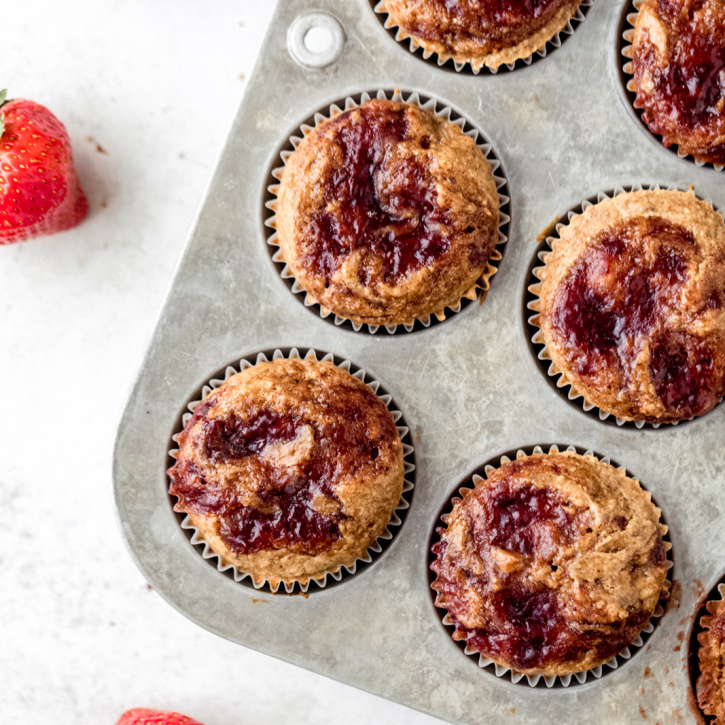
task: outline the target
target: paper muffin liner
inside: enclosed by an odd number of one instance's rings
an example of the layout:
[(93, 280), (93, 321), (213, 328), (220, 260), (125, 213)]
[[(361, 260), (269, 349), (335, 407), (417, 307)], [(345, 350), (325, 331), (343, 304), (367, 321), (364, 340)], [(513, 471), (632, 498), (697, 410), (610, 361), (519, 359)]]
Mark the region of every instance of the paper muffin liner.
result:
[(408, 47), (409, 51), (414, 54), (420, 50), (423, 60), (434, 62), (440, 67), (450, 64), (456, 72), (471, 71), (475, 76), (482, 72), (496, 75), (502, 68), (512, 72), (518, 67), (529, 66), (536, 58), (545, 58), (548, 53), (560, 47), (563, 41), (575, 32), (577, 26), (584, 21), (586, 13), (595, 0), (582, 0), (574, 15), (567, 22), (566, 26), (532, 52), (529, 56), (518, 59), (510, 63), (504, 63), (495, 68), (491, 68), (485, 64), (485, 60), (459, 62), (454, 60), (453, 56), (447, 53), (441, 54), (424, 48), (415, 37), (409, 34), (400, 26), (393, 21), (386, 7), (386, 0), (380, 0), (374, 6), (374, 11), (384, 26), (399, 44)]
[[(363, 330), (374, 335), (382, 326), (390, 334), (409, 332), (444, 321), (480, 296), (482, 302), (490, 287), (491, 279), (497, 272), (507, 243), (510, 216), (506, 213), (509, 207), (508, 185), (499, 160), (490, 144), (483, 139), (483, 135), (472, 123), (450, 107), (432, 97), (422, 96), (417, 92), (388, 91), (381, 89), (347, 97), (342, 101), (333, 103), (323, 112), (316, 112), (309, 122), (303, 123), (295, 133), (289, 137), (287, 144), (279, 155), (281, 164), (270, 171), (267, 189), (270, 199), (264, 203), (269, 212), (263, 224), (271, 230), (266, 241), (272, 251), (272, 259), (282, 278), (290, 284), (292, 293), (301, 296), (306, 307), (316, 308), (322, 319), (332, 318), (336, 326), (346, 325), (357, 332)], [(303, 139), (319, 124), (355, 107), (362, 105), (373, 98), (397, 101), (415, 105), (459, 126), (463, 132), (474, 140), (478, 148), (482, 150), (492, 170), (499, 200), (498, 240), (482, 275), (461, 297), (458, 302), (437, 312), (414, 318), (408, 323), (393, 325), (376, 325), (368, 323), (354, 323), (347, 318), (338, 315), (314, 300), (310, 296), (299, 283), (286, 262), (282, 258), (282, 251), (277, 240), (277, 214), (278, 194), (286, 162)]]
[[(585, 210), (607, 199), (612, 199), (621, 194), (645, 190), (657, 190), (680, 191), (694, 193), (691, 187), (683, 189), (673, 185), (668, 186), (635, 184), (631, 186), (617, 186), (610, 192), (601, 192), (596, 196), (585, 200), (578, 206), (568, 212), (554, 223), (541, 243), (535, 256), (542, 264), (538, 265), (533, 261), (527, 280), (526, 308), (535, 314), (527, 316), (527, 323), (532, 345), (541, 369), (554, 383), (557, 389), (566, 394), (568, 400), (580, 405), (585, 412), (597, 416), (600, 421), (616, 423), (619, 427), (625, 426), (640, 429), (646, 427), (657, 430), (660, 426), (674, 426), (694, 420), (698, 415), (681, 421), (658, 423), (650, 423), (643, 420), (629, 421), (615, 416), (588, 402), (553, 361), (548, 350), (539, 324), (541, 277), (541, 271), (545, 268), (547, 259), (552, 253), (553, 245), (559, 237), (561, 229), (569, 225), (574, 218), (581, 215)], [(716, 212), (721, 213), (709, 199), (705, 199), (696, 195), (697, 198), (710, 204)], [(716, 406), (722, 402), (722, 396)]]
[[(497, 663), (466, 644), (456, 641), (456, 645), (461, 645), (465, 654), (478, 660), (479, 667), (513, 683), (536, 688), (570, 687), (584, 684), (588, 681), (596, 681), (623, 665), (645, 644), (653, 632), (658, 621), (664, 615), (672, 583), (673, 562), (668, 532), (660, 510), (660, 521), (665, 527), (663, 538), (667, 561), (666, 579), (654, 612), (635, 640), (604, 664), (574, 674), (549, 676), (522, 674), (511, 668)], [(462, 500), (465, 492), (470, 492), (493, 471), (512, 460), (507, 454), (499, 458), (497, 465), (486, 463), (448, 501), (440, 520), (445, 526), (454, 504)], [(602, 457), (590, 450), (582, 451), (571, 445), (563, 449), (556, 444), (550, 445), (547, 451), (540, 445), (516, 450), (515, 460), (538, 454), (565, 451), (593, 457), (603, 463), (614, 466), (641, 485), (639, 481), (628, 473), (625, 467), (612, 463), (608, 456)], [(451, 636), (455, 626), (445, 606), (438, 604), (440, 594), (435, 589), (435, 605), (440, 611), (441, 621)], [(436, 526), (429, 545), (429, 565), (438, 558), (431, 551), (432, 546), (439, 540), (443, 527)], [(429, 577), (431, 586), (437, 580), (437, 576), (429, 566)], [(656, 505), (648, 491), (642, 487), (646, 495)]]
[[(402, 413), (398, 410), (390, 394), (380, 391), (381, 384), (364, 370), (346, 359), (338, 359), (331, 353), (322, 353), (310, 348), (297, 349), (293, 347), (286, 352), (279, 348), (245, 356), (235, 365), (229, 365), (218, 375), (207, 381), (185, 408), (189, 411), (183, 413), (180, 426), (170, 440), (176, 445), (179, 435), (190, 419), (196, 407), (214, 390), (218, 388), (233, 375), (260, 363), (281, 358), (329, 361), (367, 385), (385, 405), (392, 415), (403, 446), (404, 468), (404, 482), (401, 497), (384, 531), (366, 550), (365, 554), (348, 566), (342, 566), (304, 582), (297, 580), (286, 582), (281, 581), (275, 586), (268, 579), (256, 580), (251, 573), (242, 571), (214, 552), (186, 513), (179, 525), (187, 532), (191, 545), (200, 550), (201, 556), (215, 565), (218, 571), (231, 575), (236, 582), (277, 594), (282, 586), (288, 595), (297, 592), (307, 593), (312, 583), (319, 589), (335, 584), (353, 575), (360, 569), (373, 562), (375, 558), (381, 555), (403, 522), (410, 504), (414, 487), (414, 452), (408, 427), (404, 425)], [(172, 447), (168, 454), (175, 462), (180, 449)], [(168, 494), (173, 506), (179, 497)]]
[(696, 159), (691, 155), (681, 151), (677, 144), (665, 145), (662, 136), (651, 131), (643, 118), (643, 108), (637, 101), (634, 85), (633, 52), (634, 29), (637, 17), (644, 0), (630, 0), (625, 6), (623, 28), (619, 40), (620, 53), (622, 61), (621, 69), (622, 79), (631, 106), (644, 130), (664, 148), (676, 154), (680, 158), (693, 163), (699, 167), (711, 167), (718, 171), (725, 169), (724, 165), (701, 161)]
[(690, 633), (688, 659), (691, 690), (690, 706), (700, 717), (697, 722), (710, 724), (716, 722), (715, 717), (704, 713), (700, 706), (697, 690), (697, 681), (701, 674), (699, 659), (699, 648), (704, 644), (703, 640), (705, 632), (709, 630), (712, 615), (710, 605), (719, 603), (725, 599), (725, 576), (696, 604), (692, 628)]

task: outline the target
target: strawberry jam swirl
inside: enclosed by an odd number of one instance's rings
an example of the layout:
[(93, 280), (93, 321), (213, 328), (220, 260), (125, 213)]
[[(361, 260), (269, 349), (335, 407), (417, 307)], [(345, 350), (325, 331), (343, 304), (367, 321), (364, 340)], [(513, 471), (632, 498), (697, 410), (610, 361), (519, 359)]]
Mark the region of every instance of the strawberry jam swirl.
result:
[(688, 279), (688, 269), (698, 266), (702, 260), (691, 231), (658, 217), (639, 217), (605, 229), (574, 263), (554, 296), (551, 317), (554, 334), (574, 371), (582, 379), (591, 382), (604, 381), (635, 399), (641, 386), (640, 367), (646, 362), (648, 380), (665, 409), (665, 416), (685, 418), (703, 414), (712, 408), (722, 396), (725, 372), (720, 361), (724, 341), (716, 334), (695, 335), (697, 320), (722, 307), (725, 291), (714, 280), (710, 289), (703, 290), (701, 303), (686, 315), (682, 307), (683, 291)]
[[(340, 155), (339, 162), (324, 181), (324, 208), (312, 214), (308, 221), (302, 243), (305, 251), (301, 259), (304, 266), (329, 280), (351, 252), (363, 249), (366, 259), (359, 272), (359, 281), (366, 286), (380, 273), (385, 283), (391, 283), (422, 267), (428, 266), (450, 249), (450, 242), (443, 232), (449, 217), (437, 204), (436, 184), (427, 161), (413, 157), (393, 162), (393, 147), (409, 140), (409, 120), (405, 106), (374, 101), (354, 110), (340, 114), (329, 122), (327, 133), (331, 133)], [(422, 139), (423, 149), (430, 142)]]
[[(553, 457), (539, 456), (512, 461), (456, 504), (431, 551), (437, 557), (431, 567), (437, 576), (433, 586), (438, 593), (436, 605), (445, 608), (455, 629), (453, 638), (491, 659), (519, 671), (545, 673), (553, 667), (578, 672), (577, 663), (605, 662), (632, 642), (650, 617), (652, 612), (634, 607), (623, 617), (610, 622), (598, 615), (591, 582), (567, 583), (568, 573), (576, 568), (577, 549), (597, 535), (592, 532), (600, 524), (598, 514), (580, 500), (568, 497), (563, 490), (535, 484), (541, 474), (567, 478), (571, 475)], [(661, 536), (655, 538), (649, 557), (654, 568), (665, 564), (665, 551)], [(619, 515), (611, 518), (613, 531), (624, 531), (630, 526), (629, 516)]]
[(633, 70), (637, 95), (636, 107), (643, 109), (643, 119), (653, 132), (662, 136), (666, 145), (678, 144), (683, 152), (693, 155), (696, 160), (725, 165), (725, 2), (721, 0), (648, 0), (642, 9), (641, 34), (637, 30), (633, 60)]
[[(428, 0), (424, 3), (396, 0), (388, 4), (405, 7), (396, 13), (396, 20), (409, 34), (421, 39), (438, 43), (453, 51), (459, 43), (478, 44), (490, 50), (516, 45), (552, 21), (562, 9), (573, 6), (572, 0)], [(397, 19), (397, 13), (401, 13), (401, 20)]]
[[(219, 537), (233, 551), (243, 555), (277, 548), (312, 555), (325, 550), (341, 538), (340, 525), (347, 517), (336, 487), (353, 475), (376, 474), (378, 469), (389, 465), (388, 457), (382, 455), (397, 438), (396, 426), (387, 411), (380, 415), (381, 401), (367, 388), (338, 385), (332, 390), (309, 385), (308, 398), (314, 406), (287, 404), (282, 410), (250, 405), (216, 416), (217, 400), (211, 397), (198, 406), (180, 439), (180, 454), (177, 464), (168, 472), (172, 482), (169, 492), (180, 499), (175, 510), (210, 516), (216, 520)], [(184, 454), (192, 435), (194, 455)]]

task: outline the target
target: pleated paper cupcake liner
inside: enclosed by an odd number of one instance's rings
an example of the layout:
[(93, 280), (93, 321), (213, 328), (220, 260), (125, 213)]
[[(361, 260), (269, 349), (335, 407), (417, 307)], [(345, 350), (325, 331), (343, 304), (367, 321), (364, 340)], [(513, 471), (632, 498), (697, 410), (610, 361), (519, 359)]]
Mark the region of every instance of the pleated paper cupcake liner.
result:
[(662, 136), (651, 131), (643, 119), (643, 107), (638, 103), (634, 85), (633, 50), (634, 29), (637, 17), (644, 0), (630, 0), (625, 7), (625, 15), (623, 25), (623, 30), (620, 35), (619, 44), (620, 56), (622, 60), (621, 70), (622, 78), (628, 99), (642, 127), (652, 138), (656, 140), (665, 148), (681, 158), (693, 163), (699, 167), (709, 167), (719, 171), (725, 169), (724, 165), (696, 160), (692, 155), (682, 152), (676, 144), (665, 145)]
[(586, 14), (595, 0), (583, 0), (572, 17), (567, 22), (565, 26), (550, 39), (542, 42), (531, 54), (526, 57), (517, 59), (509, 63), (503, 63), (496, 67), (486, 66), (485, 59), (474, 61), (456, 61), (452, 54), (438, 53), (423, 47), (415, 37), (409, 34), (393, 21), (387, 9), (386, 0), (381, 0), (373, 4), (373, 8), (384, 26), (398, 43), (409, 49), (411, 53), (416, 54), (419, 50), (423, 59), (435, 64), (440, 67), (451, 67), (457, 72), (472, 72), (475, 76), (482, 72), (490, 74), (496, 74), (503, 69), (510, 71), (531, 65), (535, 60), (546, 58), (547, 54), (560, 47), (566, 38), (574, 33), (578, 25), (584, 21)]
[[(507, 243), (510, 218), (507, 212), (510, 202), (507, 181), (492, 145), (485, 141), (482, 134), (472, 123), (441, 101), (413, 92), (389, 91), (382, 89), (347, 97), (343, 100), (332, 104), (322, 112), (315, 113), (310, 121), (301, 125), (296, 133), (289, 137), (287, 145), (280, 153), (281, 165), (272, 169), (267, 188), (270, 198), (265, 204), (269, 214), (264, 223), (271, 232), (266, 240), (272, 251), (272, 259), (281, 276), (289, 285), (293, 293), (301, 298), (307, 308), (316, 308), (321, 318), (333, 321), (336, 326), (346, 325), (355, 331), (364, 331), (374, 335), (382, 327), (390, 334), (407, 333), (442, 322), (459, 312), (468, 304), (478, 298), (484, 299), (490, 287), (492, 277), (497, 273)], [(284, 260), (277, 238), (277, 214), (278, 194), (285, 164), (300, 142), (319, 124), (355, 107), (362, 105), (373, 98), (391, 100), (413, 104), (459, 126), (464, 133), (475, 140), (477, 147), (483, 151), (492, 169), (499, 200), (499, 215), (498, 240), (483, 274), (459, 299), (456, 303), (436, 312), (412, 319), (409, 323), (394, 325), (380, 325), (357, 323), (334, 313), (316, 301), (306, 292)]]
[[(694, 420), (694, 416), (686, 420), (662, 423), (650, 423), (643, 420), (629, 421), (602, 410), (586, 400), (584, 396), (556, 365), (551, 358), (539, 324), (541, 276), (543, 270), (562, 229), (591, 206), (624, 193), (646, 190), (691, 191), (692, 189), (682, 189), (676, 186), (646, 185), (637, 184), (629, 186), (617, 186), (610, 192), (601, 192), (595, 197), (587, 199), (561, 217), (552, 225), (551, 232), (539, 245), (535, 256), (542, 264), (533, 263), (527, 278), (526, 308), (534, 314), (527, 317), (528, 332), (539, 366), (546, 376), (551, 379), (557, 390), (566, 395), (568, 400), (579, 405), (585, 412), (595, 416), (601, 421), (629, 427), (657, 429), (661, 426), (674, 426)], [(711, 204), (710, 199), (700, 199)]]
[[(672, 547), (665, 524), (664, 542), (667, 560), (667, 577), (654, 612), (636, 639), (620, 652), (605, 663), (584, 671), (561, 676), (527, 675), (520, 673), (509, 667), (497, 663), (469, 646), (459, 642), (465, 654), (477, 659), (479, 667), (513, 683), (535, 688), (547, 688), (575, 686), (598, 680), (625, 664), (636, 652), (642, 648), (654, 631), (659, 619), (664, 615), (672, 583), (672, 572), (674, 565), (672, 557)], [(462, 500), (465, 492), (472, 491), (478, 483), (488, 477), (490, 473), (511, 460), (510, 456), (502, 455), (496, 465), (487, 463), (472, 476), (469, 483), (458, 489), (458, 495), (454, 495), (447, 504), (439, 520), (445, 525), (454, 504)], [(603, 463), (614, 466), (629, 476), (625, 468), (612, 463), (608, 456), (600, 457), (591, 450), (581, 451), (571, 445), (566, 448), (551, 444), (546, 451), (541, 445), (516, 450), (515, 459), (525, 458), (535, 454), (559, 452), (561, 450), (587, 456), (592, 456)], [(445, 606), (439, 603), (440, 594), (435, 593), (435, 606), (440, 610), (441, 620), (451, 636), (455, 627), (455, 622), (450, 616)], [(439, 540), (443, 527), (436, 527), (431, 540), (431, 546)], [(430, 576), (431, 585), (437, 580), (435, 573), (431, 571)], [(430, 563), (436, 560), (436, 556), (431, 554)], [(651, 495), (643, 488), (651, 501)]]
[[(219, 387), (233, 375), (260, 363), (281, 358), (329, 361), (367, 385), (385, 405), (391, 413), (403, 445), (404, 463), (404, 483), (401, 497), (385, 530), (368, 549), (349, 566), (343, 566), (306, 581), (292, 580), (274, 585), (269, 579), (255, 579), (252, 575), (225, 561), (220, 554), (215, 553), (188, 516), (184, 516), (180, 523), (191, 543), (204, 559), (216, 566), (217, 570), (232, 576), (235, 581), (257, 589), (276, 593), (283, 587), (287, 594), (298, 592), (307, 593), (313, 583), (318, 590), (342, 581), (371, 563), (383, 553), (403, 523), (412, 498), (414, 486), (415, 458), (408, 427), (404, 425), (402, 413), (397, 409), (391, 395), (381, 390), (381, 384), (364, 370), (348, 360), (336, 358), (332, 353), (322, 353), (312, 349), (298, 349), (294, 347), (285, 352), (281, 348), (245, 356), (235, 365), (229, 365), (206, 382), (198, 393), (186, 406), (187, 412), (183, 413), (180, 427), (170, 440), (176, 445), (179, 435), (192, 416), (194, 410), (212, 391)], [(173, 446), (168, 455), (175, 461), (179, 450)], [(169, 494), (172, 505), (179, 499)]]

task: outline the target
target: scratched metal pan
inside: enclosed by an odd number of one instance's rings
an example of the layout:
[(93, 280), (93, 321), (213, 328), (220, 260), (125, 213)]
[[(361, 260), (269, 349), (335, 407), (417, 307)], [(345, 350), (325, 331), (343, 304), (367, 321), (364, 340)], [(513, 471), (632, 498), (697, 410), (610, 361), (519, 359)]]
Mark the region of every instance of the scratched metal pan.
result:
[[(156, 591), (194, 622), (228, 639), (459, 724), (575, 723), (696, 722), (688, 706), (687, 637), (699, 590), (709, 590), (725, 571), (725, 529), (722, 525), (724, 405), (700, 419), (678, 426), (620, 428), (589, 415), (549, 383), (528, 340), (526, 286), (540, 231), (584, 200), (625, 185), (643, 184), (688, 187), (725, 209), (723, 174), (678, 158), (651, 138), (632, 109), (620, 73), (619, 41), (629, 0), (595, 0), (571, 37), (530, 65), (479, 76), (439, 67), (395, 41), (366, 0), (285, 0), (278, 3), (244, 99), (196, 222), (119, 428), (114, 459), (115, 496), (124, 537), (135, 560)], [(367, 370), (388, 391), (410, 427), (416, 457), (415, 490), (406, 519), (384, 552), (354, 575), (305, 597), (259, 592), (218, 571), (186, 537), (167, 494), (167, 452), (187, 403), (216, 371), (258, 351), (296, 346), (330, 352)], [(269, 175), (298, 126), (345, 96), (398, 88), (440, 101), (476, 126), (501, 161), (511, 194), (509, 242), (486, 299), (427, 329), (392, 335), (338, 327), (294, 295), (271, 258), (266, 227)], [(568, 687), (534, 687), (497, 677), (458, 649), (434, 609), (429, 585), (427, 545), (442, 508), (470, 474), (485, 462), (517, 449), (554, 443), (590, 449), (623, 465), (649, 489), (670, 527), (675, 581), (673, 603), (647, 641), (627, 662), (595, 681)], [(310, 23), (328, 24), (343, 46), (322, 59), (298, 42)], [(311, 10), (330, 13), (334, 20), (305, 16)]]

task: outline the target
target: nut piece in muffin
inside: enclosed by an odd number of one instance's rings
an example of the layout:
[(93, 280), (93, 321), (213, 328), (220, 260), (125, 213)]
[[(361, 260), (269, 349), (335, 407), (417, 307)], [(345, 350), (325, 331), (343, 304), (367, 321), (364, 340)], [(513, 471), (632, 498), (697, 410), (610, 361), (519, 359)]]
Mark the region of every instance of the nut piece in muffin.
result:
[(696, 161), (725, 165), (725, 0), (644, 0), (636, 18), (632, 51), (633, 87), (636, 94), (635, 108), (642, 109), (642, 118), (652, 132), (661, 136), (665, 146), (678, 145), (680, 153), (692, 155)]
[(562, 373), (565, 381), (589, 403), (623, 420), (656, 423), (676, 422), (707, 413), (717, 404), (725, 392), (725, 222), (711, 205), (686, 192), (657, 190), (624, 193), (590, 207), (561, 229), (543, 268), (536, 271), (540, 279), (538, 314), (531, 322), (538, 325), (555, 373)]
[(413, 104), (375, 99), (339, 114), (315, 126), (287, 160), (278, 193), (276, 224), (281, 257), (310, 299), (323, 308), (357, 324), (386, 325), (409, 324), (457, 304), (465, 295), (470, 297), (489, 268), (488, 261), (498, 241), (499, 200), (492, 170), (482, 150), (455, 124)]
[(600, 666), (631, 644), (645, 627), (665, 589), (667, 565), (664, 524), (649, 495), (623, 471), (589, 456), (568, 452), (525, 456), (501, 465), (456, 498), (433, 547), (436, 605), (448, 611), (448, 621), (456, 627), (452, 637), (497, 663), (525, 675), (564, 676)]
[(706, 606), (708, 614), (701, 619), (702, 632), (697, 637), (700, 646), (698, 653), (698, 664), (699, 674), (696, 684), (696, 691), (698, 704), (703, 713), (712, 718), (711, 725), (725, 725), (725, 600), (709, 601)]
[(427, 52), (437, 53), (443, 62), (451, 59), (456, 63), (469, 63), (477, 73), (484, 65), (495, 71), (503, 64), (511, 64), (520, 59), (524, 59), (543, 49), (548, 41), (565, 28), (570, 20), (576, 13), (583, 0), (468, 0), (383, 0), (378, 10), (389, 14), (389, 24), (400, 27), (398, 40), (410, 38)]
[(280, 583), (301, 585), (354, 564), (384, 532), (401, 498), (404, 482), (403, 447), (390, 411), (368, 386), (331, 362), (306, 359), (281, 359), (263, 362), (230, 377), (199, 404), (178, 439), (177, 463), (168, 471), (171, 480), (170, 493), (178, 498), (175, 511), (185, 512), (215, 553), (261, 584), (267, 581), (274, 590)]

